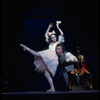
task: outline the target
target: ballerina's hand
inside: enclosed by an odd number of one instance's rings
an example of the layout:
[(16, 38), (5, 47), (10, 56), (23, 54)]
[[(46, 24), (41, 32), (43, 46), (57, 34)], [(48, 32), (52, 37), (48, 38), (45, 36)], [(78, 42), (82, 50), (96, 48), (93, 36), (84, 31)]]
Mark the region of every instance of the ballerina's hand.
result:
[(57, 28), (58, 26), (59, 28), (59, 24), (62, 22), (60, 21), (56, 21)]
[(29, 48), (22, 44), (20, 44), (21, 48), (22, 46), (24, 51), (29, 50)]
[(50, 29), (53, 25), (53, 23), (50, 23), (49, 25)]
[(56, 21), (56, 24), (60, 24), (62, 22), (60, 21)]

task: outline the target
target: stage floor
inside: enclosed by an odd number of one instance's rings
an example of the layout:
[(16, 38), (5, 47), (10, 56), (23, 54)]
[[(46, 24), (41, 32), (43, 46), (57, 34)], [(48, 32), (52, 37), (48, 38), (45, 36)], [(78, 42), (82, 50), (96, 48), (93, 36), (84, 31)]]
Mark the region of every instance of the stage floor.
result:
[(56, 91), (52, 93), (48, 92), (36, 91), (25, 91), (13, 92), (9, 92), (1, 93), (1, 100), (36, 100), (34, 99), (39, 100), (55, 100), (53, 99), (58, 100), (74, 100), (72, 99), (79, 100), (89, 100), (94, 98), (95, 100), (99, 100), (99, 90), (75, 90), (73, 91), (68, 91), (70, 92), (66, 91)]
[(61, 91), (49, 92), (35, 91), (26, 91), (12, 92), (5, 92), (0, 94), (3, 95), (22, 95), (20, 94), (25, 95), (23, 94), (28, 95), (33, 94), (31, 95), (38, 94), (88, 94), (86, 93), (91, 94), (98, 94), (99, 92), (99, 90), (75, 90), (71, 91)]

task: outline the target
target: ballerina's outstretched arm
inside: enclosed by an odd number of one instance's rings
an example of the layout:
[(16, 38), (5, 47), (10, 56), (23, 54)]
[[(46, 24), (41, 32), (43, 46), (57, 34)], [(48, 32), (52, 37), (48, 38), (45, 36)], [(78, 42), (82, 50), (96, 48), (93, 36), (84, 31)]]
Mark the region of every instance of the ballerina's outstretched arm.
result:
[(56, 21), (56, 25), (62, 36), (64, 35), (64, 34), (60, 28), (59, 27), (59, 23), (60, 25), (61, 21)]
[(19, 45), (22, 47), (23, 47), (24, 51), (28, 51), (30, 53), (35, 56), (39, 56), (41, 55), (37, 52), (33, 50), (22, 44)]
[(50, 28), (53, 26), (53, 23), (50, 23), (45, 34), (45, 38), (49, 39), (47, 38), (50, 38), (48, 36)]

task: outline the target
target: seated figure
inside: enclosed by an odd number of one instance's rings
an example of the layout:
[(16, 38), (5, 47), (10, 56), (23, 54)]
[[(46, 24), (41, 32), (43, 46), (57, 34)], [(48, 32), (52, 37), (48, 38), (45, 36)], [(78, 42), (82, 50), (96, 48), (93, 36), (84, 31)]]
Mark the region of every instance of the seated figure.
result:
[[(70, 73), (72, 77), (71, 78), (72, 78), (74, 74), (75, 78), (75, 79), (77, 83), (77, 85), (85, 85), (89, 86), (90, 89), (94, 88), (92, 86), (92, 79), (91, 74), (87, 69), (87, 63), (83, 55), (80, 54), (80, 48), (78, 45), (76, 48), (77, 53), (77, 57), (78, 61), (76, 68), (74, 69), (75, 70)], [(70, 87), (71, 89), (72, 80), (73, 79), (71, 79), (70, 83)]]

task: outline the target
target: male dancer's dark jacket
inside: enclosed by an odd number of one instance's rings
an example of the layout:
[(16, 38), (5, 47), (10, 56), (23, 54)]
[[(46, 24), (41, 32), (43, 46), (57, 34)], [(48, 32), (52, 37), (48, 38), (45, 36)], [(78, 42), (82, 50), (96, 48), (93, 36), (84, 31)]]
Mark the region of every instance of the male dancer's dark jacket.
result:
[[(65, 51), (65, 52), (60, 55), (62, 56), (59, 56), (59, 64), (56, 74), (57, 79), (59, 80), (57, 84), (59, 84), (60, 89), (63, 87), (61, 86), (65, 86), (62, 88), (65, 88), (65, 90), (68, 90), (69, 88), (69, 73), (74, 70), (74, 66), (77, 61), (78, 61), (76, 57), (72, 54), (69, 52)], [(69, 61), (66, 60), (70, 59), (69, 60)], [(62, 83), (63, 83), (63, 84), (62, 85)]]

